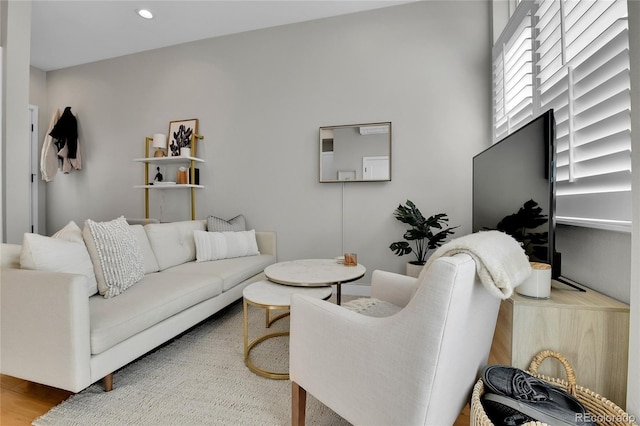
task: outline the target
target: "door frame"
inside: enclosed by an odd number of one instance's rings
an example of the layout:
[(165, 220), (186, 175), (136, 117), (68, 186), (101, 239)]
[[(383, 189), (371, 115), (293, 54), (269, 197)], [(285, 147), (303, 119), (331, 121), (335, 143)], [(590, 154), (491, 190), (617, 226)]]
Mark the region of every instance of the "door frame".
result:
[(30, 210), (31, 232), (34, 233), (39, 233), (39, 184), (38, 180), (39, 162), (38, 123), (38, 107), (34, 105), (29, 104), (28, 109), (29, 113), (30, 137), (30, 194)]

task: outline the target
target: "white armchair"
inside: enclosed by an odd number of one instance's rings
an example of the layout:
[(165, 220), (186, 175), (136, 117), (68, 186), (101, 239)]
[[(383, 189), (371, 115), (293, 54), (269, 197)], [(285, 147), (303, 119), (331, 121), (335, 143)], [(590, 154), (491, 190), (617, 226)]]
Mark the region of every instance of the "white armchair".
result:
[[(486, 364), (496, 323), (500, 300), (480, 282), (476, 273), (477, 256), (463, 253), (438, 258), (416, 279), (387, 272), (373, 271), (371, 296), (403, 307), (396, 314), (381, 318), (363, 315), (328, 302), (296, 295), (292, 298), (290, 336), (290, 376), (292, 383), (292, 425), (304, 424), (307, 392), (351, 423), (357, 425), (436, 425), (453, 424), (467, 401), (480, 369)], [(529, 264), (517, 243), (516, 256), (523, 256), (527, 269)], [(525, 278), (530, 271), (521, 271)]]

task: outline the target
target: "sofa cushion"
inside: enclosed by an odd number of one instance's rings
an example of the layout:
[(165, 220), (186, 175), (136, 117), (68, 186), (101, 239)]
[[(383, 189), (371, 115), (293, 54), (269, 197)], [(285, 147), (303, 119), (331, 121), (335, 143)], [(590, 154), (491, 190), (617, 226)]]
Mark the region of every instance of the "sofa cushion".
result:
[(259, 255), (259, 253), (255, 236), (255, 230), (232, 232), (209, 232), (196, 230), (194, 233), (194, 239), (196, 247), (196, 261), (199, 262), (239, 257)]
[(90, 298), (90, 308), (91, 354), (98, 354), (150, 327), (182, 311), (203, 301), (216, 296), (222, 292), (222, 279), (207, 275), (181, 275), (161, 273), (152, 273), (144, 276), (142, 280), (118, 297), (107, 299), (97, 296)]
[(364, 315), (374, 317), (387, 317), (396, 314), (403, 308), (386, 301), (375, 298), (368, 298), (360, 298), (341, 303), (343, 307)]
[(194, 230), (205, 230), (205, 221), (201, 220), (187, 221), (144, 225), (145, 230), (161, 271), (171, 267), (195, 260), (196, 256), (195, 244), (193, 234)]
[(198, 274), (206, 276), (215, 276), (221, 278), (223, 282), (223, 291), (227, 291), (247, 279), (255, 275), (263, 272), (265, 267), (276, 262), (275, 255), (261, 255), (218, 260), (207, 262), (190, 262), (167, 269), (162, 273), (172, 274), (190, 274), (188, 275)]
[(43, 236), (38, 234), (24, 233), (20, 256), (20, 267), (26, 269), (55, 272), (61, 272), (86, 275), (87, 297), (97, 293), (98, 291), (93, 265), (89, 254), (87, 248), (83, 242), (71, 241), (67, 240), (62, 237), (58, 238)]
[(243, 215), (239, 215), (227, 221), (214, 216), (209, 216), (207, 219), (207, 231), (212, 232), (225, 232), (246, 231), (246, 224), (245, 219)]
[(106, 298), (115, 297), (143, 278), (145, 269), (142, 253), (135, 235), (123, 216), (108, 222), (96, 222), (90, 219), (86, 220), (83, 232), (83, 237), (93, 264), (94, 270), (98, 284), (98, 291)]
[(145, 270), (145, 274), (147, 274), (159, 271), (159, 267), (156, 259), (143, 226), (138, 224), (139, 225), (130, 225), (130, 226), (136, 237), (142, 254), (144, 265)]

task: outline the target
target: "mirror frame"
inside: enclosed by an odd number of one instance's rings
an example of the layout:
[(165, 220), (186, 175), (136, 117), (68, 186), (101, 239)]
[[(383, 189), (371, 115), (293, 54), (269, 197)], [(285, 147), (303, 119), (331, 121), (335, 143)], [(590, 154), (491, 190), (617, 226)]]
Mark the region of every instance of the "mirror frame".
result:
[[(323, 126), (319, 128), (319, 183), (334, 183), (357, 182), (384, 182), (391, 181), (392, 175), (392, 123), (390, 122), (379, 122), (365, 123), (331, 126)], [(388, 179), (323, 179), (322, 173), (323, 159), (323, 131), (340, 129), (366, 127), (373, 126), (383, 126), (387, 125), (389, 129), (388, 134), (388, 158), (389, 162), (388, 167)]]

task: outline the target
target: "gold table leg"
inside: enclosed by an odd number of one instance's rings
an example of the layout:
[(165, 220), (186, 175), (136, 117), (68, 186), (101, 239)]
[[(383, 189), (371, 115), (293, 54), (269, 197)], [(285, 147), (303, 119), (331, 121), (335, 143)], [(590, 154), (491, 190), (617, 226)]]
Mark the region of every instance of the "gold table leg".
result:
[(265, 327), (268, 328), (275, 322), (289, 315), (289, 311), (270, 319), (270, 310), (288, 309), (288, 306), (274, 306), (257, 304), (250, 302), (243, 298), (243, 322), (244, 344), (244, 359), (245, 363), (250, 370), (259, 375), (270, 379), (289, 380), (289, 373), (283, 373), (273, 372), (259, 367), (251, 360), (250, 353), (255, 346), (264, 341), (272, 338), (290, 335), (289, 331), (270, 333), (257, 338), (249, 343), (248, 330), (248, 304), (260, 308), (264, 308), (266, 312), (265, 317)]

